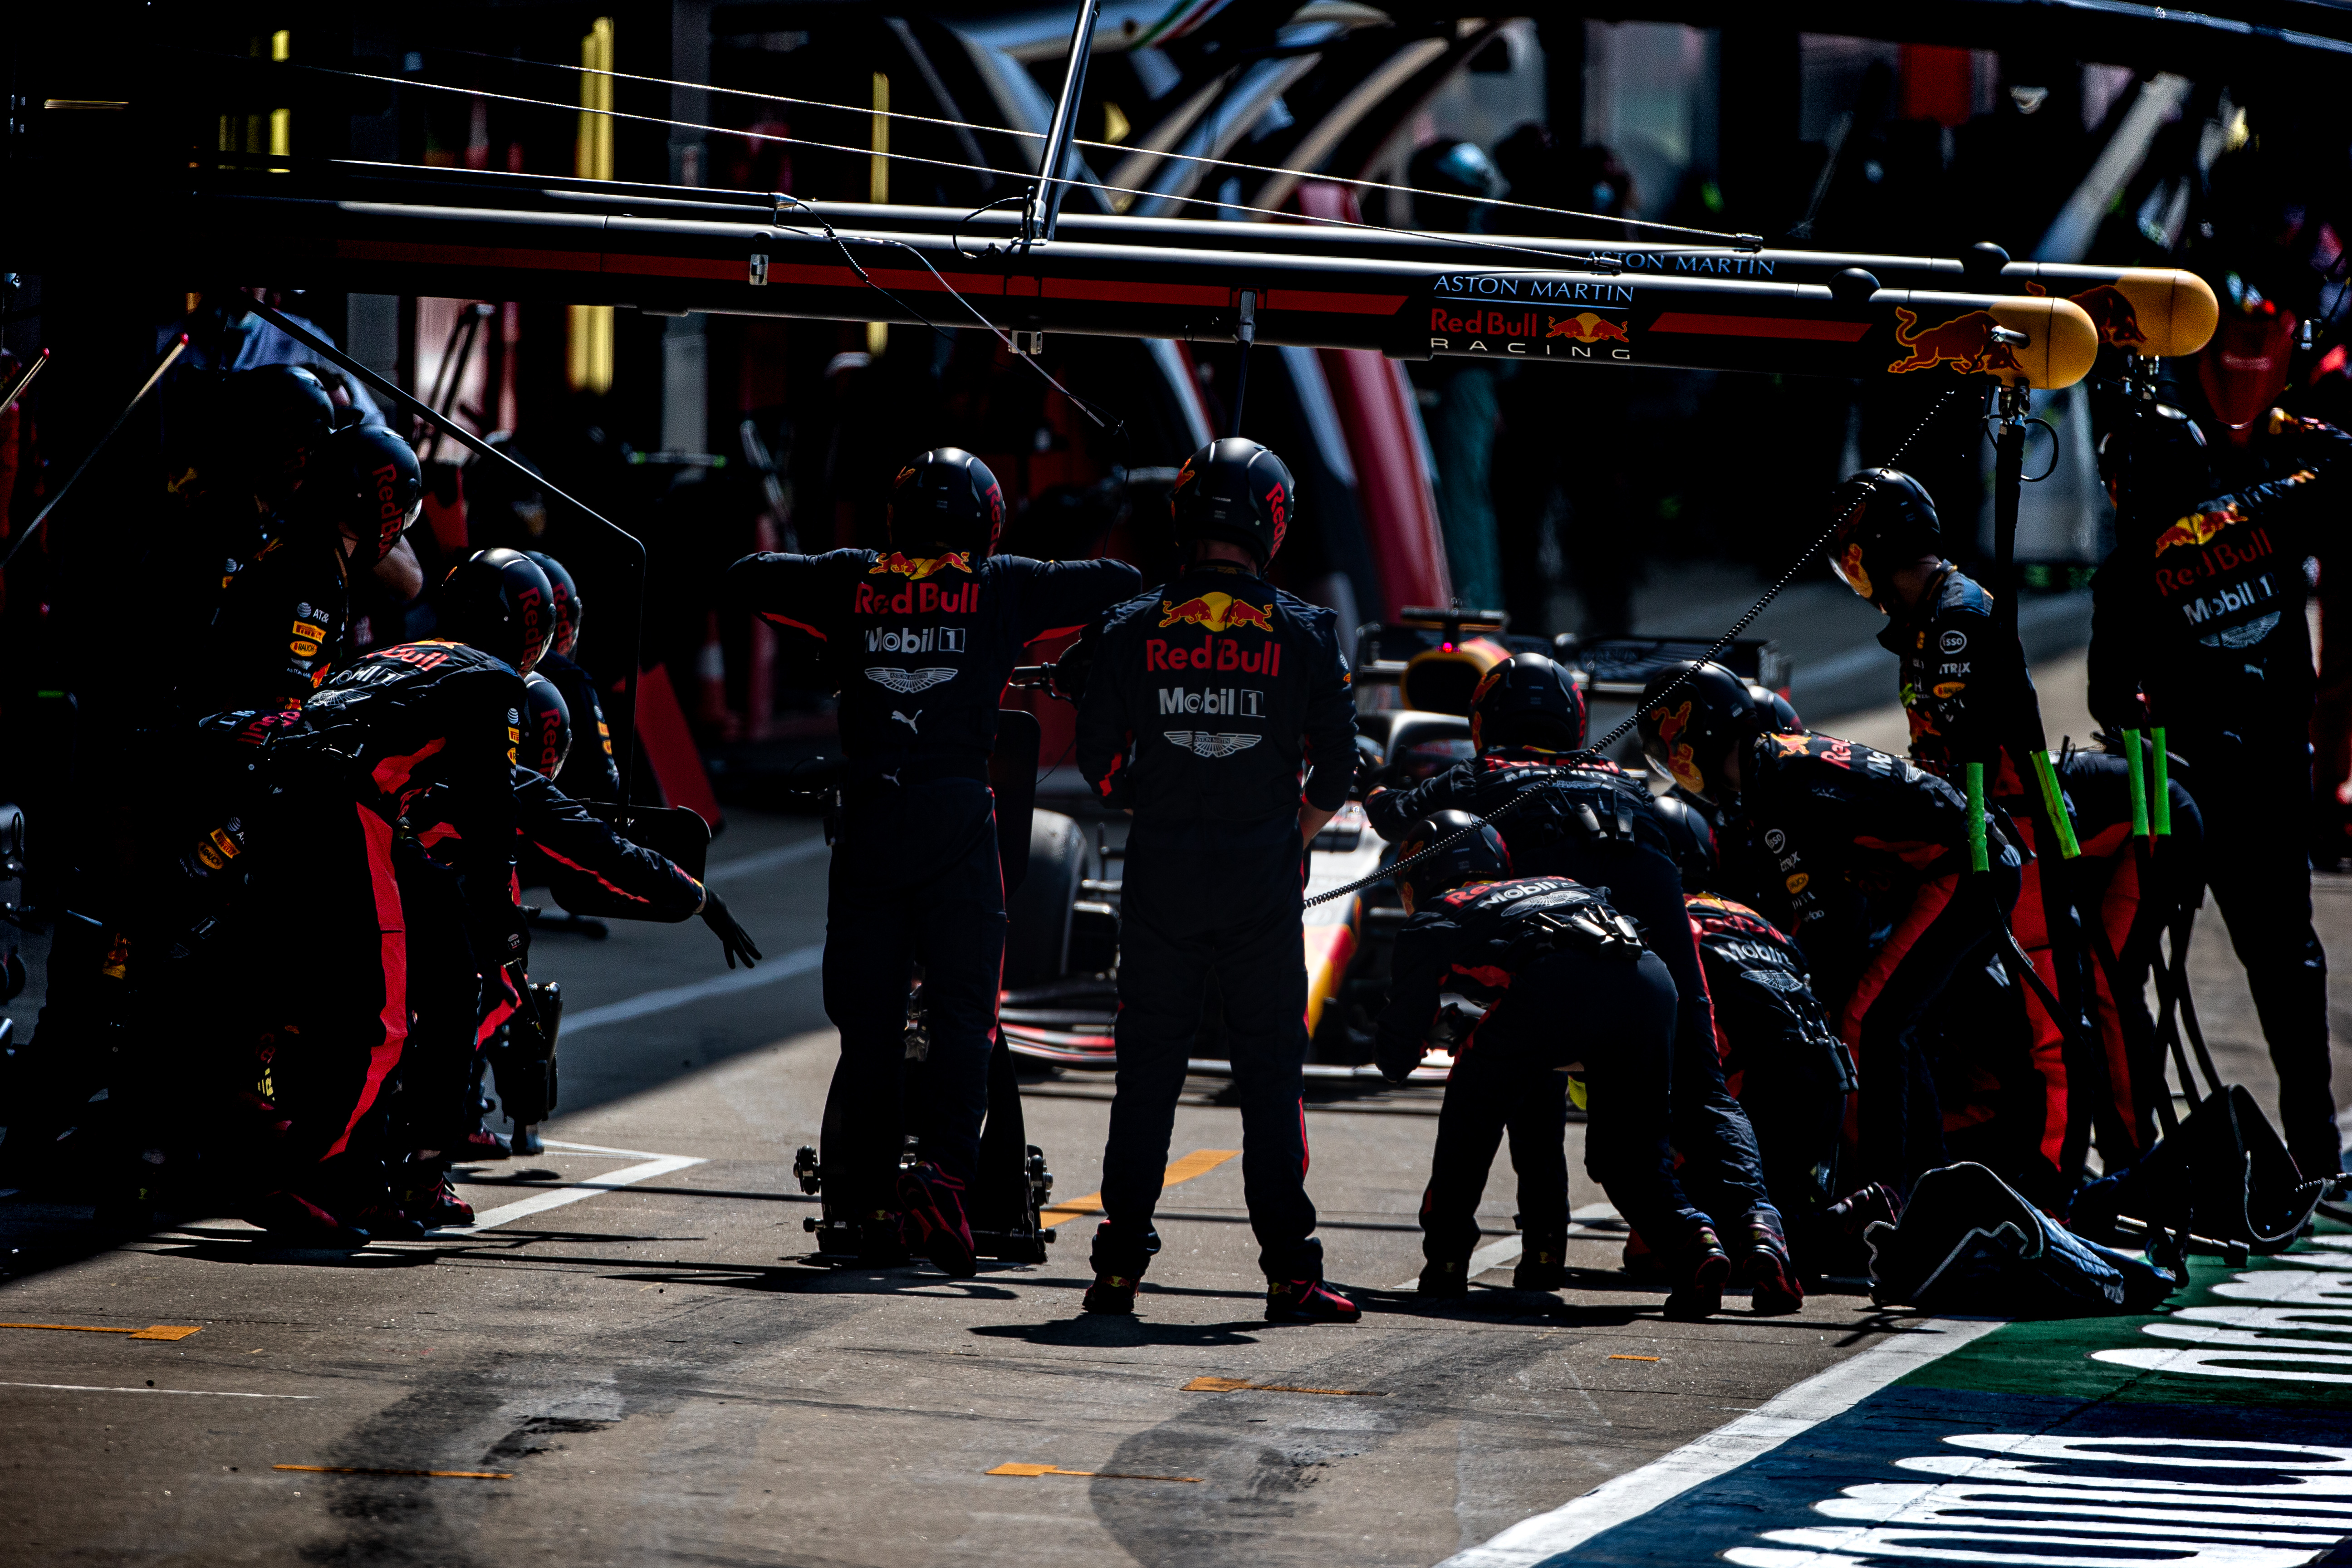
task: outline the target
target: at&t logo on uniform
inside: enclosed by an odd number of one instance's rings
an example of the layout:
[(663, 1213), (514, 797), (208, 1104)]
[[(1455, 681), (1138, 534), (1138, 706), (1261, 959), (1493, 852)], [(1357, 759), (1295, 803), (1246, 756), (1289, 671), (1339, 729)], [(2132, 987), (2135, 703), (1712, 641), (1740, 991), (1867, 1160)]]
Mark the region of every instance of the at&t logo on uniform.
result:
[(1263, 692), (1257, 689), (1223, 688), (1196, 690), (1177, 687), (1159, 689), (1159, 712), (1163, 715), (1173, 713), (1263, 717)]

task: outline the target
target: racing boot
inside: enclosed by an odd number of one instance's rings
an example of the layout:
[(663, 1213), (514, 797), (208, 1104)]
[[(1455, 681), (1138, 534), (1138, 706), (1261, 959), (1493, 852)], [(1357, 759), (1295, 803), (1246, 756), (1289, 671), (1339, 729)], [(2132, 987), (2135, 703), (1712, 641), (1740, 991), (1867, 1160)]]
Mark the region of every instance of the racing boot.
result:
[(1567, 1282), (1565, 1261), (1565, 1232), (1523, 1233), (1522, 1250), (1513, 1276), (1513, 1289), (1523, 1291), (1546, 1292), (1560, 1289)]
[(1361, 1310), (1357, 1304), (1318, 1279), (1292, 1280), (1269, 1278), (1265, 1317), (1267, 1321), (1295, 1321), (1352, 1323), (1360, 1320)]
[(1627, 1273), (1639, 1279), (1664, 1280), (1667, 1273), (1664, 1260), (1651, 1248), (1638, 1231), (1630, 1231), (1622, 1250), (1622, 1264)]
[(1428, 1298), (1455, 1300), (1465, 1298), (1469, 1292), (1469, 1280), (1467, 1273), (1468, 1258), (1444, 1258), (1428, 1260), (1420, 1274), (1417, 1289), (1419, 1295)]
[(1802, 1287), (1793, 1268), (1778, 1214), (1768, 1208), (1758, 1208), (1745, 1215), (1746, 1246), (1739, 1262), (1738, 1278), (1751, 1289), (1751, 1309), (1757, 1315), (1780, 1315), (1801, 1310), (1804, 1299)]
[(901, 1234), (910, 1250), (922, 1254), (951, 1278), (970, 1278), (977, 1274), (974, 1246), (962, 1202), (963, 1184), (929, 1162), (908, 1168), (899, 1176), (898, 1194), (903, 1208)]
[(366, 1230), (349, 1225), (310, 1200), (287, 1189), (266, 1193), (244, 1205), (239, 1216), (264, 1231), (272, 1244), (286, 1247), (355, 1250), (367, 1246), (372, 1237)]
[(413, 1162), (404, 1168), (404, 1177), (397, 1189), (399, 1207), (404, 1215), (428, 1231), (449, 1226), (471, 1225), (477, 1216), (471, 1205), (457, 1195), (448, 1179), (446, 1159), (437, 1158)]
[(504, 1160), (511, 1157), (515, 1151), (509, 1140), (477, 1124), (467, 1133), (457, 1149), (456, 1157), (462, 1162)]
[(1669, 1276), (1677, 1281), (1663, 1306), (1665, 1319), (1676, 1321), (1698, 1321), (1721, 1310), (1723, 1289), (1731, 1273), (1730, 1260), (1711, 1226), (1698, 1226), (1683, 1248), (1679, 1268), (1669, 1268)]
[(1900, 1224), (1905, 1205), (1893, 1189), (1883, 1183), (1872, 1183), (1832, 1205), (1825, 1213), (1843, 1234), (1859, 1238), (1874, 1223)]
[(1108, 1315), (1132, 1315), (1135, 1299), (1139, 1284), (1139, 1278), (1104, 1273), (1097, 1275), (1085, 1293), (1082, 1303), (1083, 1310), (1090, 1313)]

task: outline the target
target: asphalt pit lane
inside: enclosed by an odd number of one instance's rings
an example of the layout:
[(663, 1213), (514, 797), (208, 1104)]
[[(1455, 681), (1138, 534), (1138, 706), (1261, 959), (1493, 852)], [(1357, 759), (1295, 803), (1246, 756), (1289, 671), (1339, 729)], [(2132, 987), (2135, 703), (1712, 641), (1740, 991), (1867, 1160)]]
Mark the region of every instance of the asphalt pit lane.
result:
[(561, 1442), (542, 1442), (538, 1439), (571, 1435), (583, 1435), (604, 1431), (614, 1425), (613, 1421), (579, 1417), (547, 1416), (527, 1419), (501, 1438), (485, 1453), (483, 1463), (491, 1464), (511, 1461), (567, 1447)]

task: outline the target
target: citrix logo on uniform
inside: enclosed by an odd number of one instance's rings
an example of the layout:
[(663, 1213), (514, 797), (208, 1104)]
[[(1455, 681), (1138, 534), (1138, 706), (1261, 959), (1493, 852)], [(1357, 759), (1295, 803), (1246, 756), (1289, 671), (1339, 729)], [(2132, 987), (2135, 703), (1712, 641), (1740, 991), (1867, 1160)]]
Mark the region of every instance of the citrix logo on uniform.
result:
[(960, 627), (908, 627), (898, 628), (874, 628), (865, 633), (866, 652), (907, 654), (962, 653), (966, 647), (966, 630)]
[(1163, 715), (1173, 713), (1263, 717), (1263, 692), (1259, 689), (1226, 688), (1193, 690), (1179, 686), (1159, 689), (1159, 712)]

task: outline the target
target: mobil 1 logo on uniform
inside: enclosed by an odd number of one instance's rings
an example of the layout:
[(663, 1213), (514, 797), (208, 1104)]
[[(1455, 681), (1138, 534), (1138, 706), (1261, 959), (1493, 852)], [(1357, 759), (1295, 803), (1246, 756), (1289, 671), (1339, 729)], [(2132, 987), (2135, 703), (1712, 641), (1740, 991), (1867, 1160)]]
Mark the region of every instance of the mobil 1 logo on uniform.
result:
[(1482, 274), (1444, 275), (1435, 282), (1427, 308), (1427, 351), (1431, 355), (1494, 356), (1631, 363), (1635, 358), (1631, 314), (1635, 294), (1630, 285), (1568, 278)]
[(1264, 718), (1263, 690), (1225, 687), (1201, 689), (1180, 686), (1159, 689), (1159, 713), (1163, 714), (1212, 715)]

